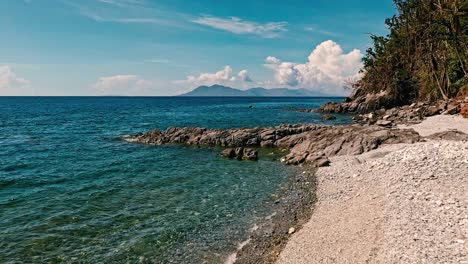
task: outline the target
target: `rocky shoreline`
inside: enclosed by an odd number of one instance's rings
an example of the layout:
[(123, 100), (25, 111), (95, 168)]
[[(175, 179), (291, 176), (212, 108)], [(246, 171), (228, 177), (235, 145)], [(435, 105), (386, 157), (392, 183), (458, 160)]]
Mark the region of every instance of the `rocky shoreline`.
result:
[(165, 144), (182, 144), (202, 146), (217, 146), (226, 148), (222, 154), (227, 157), (232, 158), (254, 160), (258, 158), (255, 148), (267, 147), (290, 152), (280, 159), (284, 164), (293, 165), (305, 164), (317, 167), (329, 165), (329, 157), (348, 154), (357, 155), (374, 149), (384, 144), (411, 143), (420, 141), (421, 137), (414, 130), (406, 129), (389, 128), (380, 126), (366, 126), (355, 124), (342, 126), (314, 125), (283, 125), (274, 127), (233, 129), (213, 129), (184, 127), (180, 128), (174, 127), (169, 128), (165, 131), (155, 130), (124, 138), (129, 142), (158, 145)]
[[(356, 120), (357, 124), (335, 126), (310, 124), (296, 125), (282, 125), (274, 127), (265, 127), (230, 129), (210, 129), (195, 127), (171, 127), (165, 131), (155, 130), (126, 137), (126, 141), (135, 143), (159, 145), (164, 144), (181, 144), (224, 148), (221, 154), (227, 158), (233, 158), (243, 160), (256, 160), (260, 158), (257, 150), (261, 148), (274, 148), (286, 154), (279, 160), (284, 164), (291, 165), (298, 165), (302, 172), (293, 177), (288, 187), (288, 191), (278, 201), (278, 206), (273, 214), (263, 222), (258, 224), (258, 228), (252, 232), (249, 242), (242, 246), (236, 254), (228, 259), (227, 263), (274, 263), (290, 237), (311, 217), (315, 199), (315, 168), (329, 166), (334, 157), (359, 155), (376, 149), (384, 145), (388, 145), (404, 143), (409, 144), (437, 139), (445, 139), (466, 140), (468, 135), (458, 131), (448, 131), (424, 137), (411, 128), (402, 128), (399, 124), (409, 124), (421, 122), (424, 118), (442, 113), (442, 108), (420, 103), (386, 110), (379, 110), (365, 115), (361, 115)], [(456, 106), (457, 112), (444, 110), (446, 114), (454, 114), (463, 111), (464, 107), (461, 103)], [(324, 106), (320, 111), (336, 113), (332, 111), (324, 111)]]

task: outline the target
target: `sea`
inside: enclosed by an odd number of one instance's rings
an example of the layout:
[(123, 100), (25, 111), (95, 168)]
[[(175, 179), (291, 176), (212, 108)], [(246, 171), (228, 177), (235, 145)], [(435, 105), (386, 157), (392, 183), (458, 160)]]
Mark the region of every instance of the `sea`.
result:
[(217, 148), (176, 145), (153, 146), (125, 142), (122, 137), (154, 129), (164, 130), (172, 126), (193, 126), (211, 128), (231, 128), (273, 126), (282, 124), (309, 123), (347, 124), (351, 117), (338, 115), (336, 120), (323, 121), (320, 114), (293, 111), (297, 108), (316, 108), (328, 101), (339, 101), (343, 98), (181, 97), (0, 97), (0, 263), (220, 263), (235, 250), (240, 242), (246, 240), (252, 227), (273, 210), (275, 193), (279, 193), (294, 175), (296, 168), (279, 163), (277, 154), (264, 151), (257, 162), (230, 160), (221, 157)]

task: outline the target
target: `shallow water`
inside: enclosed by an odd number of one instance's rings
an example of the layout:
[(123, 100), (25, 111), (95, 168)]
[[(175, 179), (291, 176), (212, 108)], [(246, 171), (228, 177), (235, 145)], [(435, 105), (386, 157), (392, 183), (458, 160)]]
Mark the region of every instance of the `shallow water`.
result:
[[(316, 107), (332, 99), (302, 98), (153, 98), (103, 97), (96, 98), (78, 97), (0, 98), (0, 263), (31, 262), (35, 263), (52, 262), (108, 263), (113, 262), (188, 263), (219, 262), (236, 248), (237, 243), (247, 238), (249, 229), (259, 217), (266, 216), (273, 199), (271, 195), (281, 187), (294, 172), (294, 168), (284, 166), (274, 160), (277, 156), (264, 153), (258, 162), (246, 162), (222, 159), (217, 149), (176, 146), (148, 146), (123, 142), (122, 136), (157, 128), (164, 129), (170, 126), (200, 126), (214, 128), (268, 126), (286, 123), (321, 123), (320, 115), (284, 110), (290, 107)], [(331, 123), (349, 123), (349, 116), (340, 116)]]

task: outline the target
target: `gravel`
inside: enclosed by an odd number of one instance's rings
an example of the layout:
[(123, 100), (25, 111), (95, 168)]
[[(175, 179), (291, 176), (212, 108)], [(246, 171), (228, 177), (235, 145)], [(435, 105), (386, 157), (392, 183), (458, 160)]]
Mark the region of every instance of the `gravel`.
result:
[[(413, 144), (403, 144), (391, 145), (357, 156), (339, 156), (331, 158), (332, 166), (318, 169), (317, 175), (317, 200), (312, 217), (300, 230), (293, 233), (277, 262), (282, 263), (468, 263), (468, 142), (444, 141), (430, 141)], [(424, 121), (417, 130), (427, 129), (429, 134), (439, 132)], [(451, 122), (446, 117), (442, 123)]]
[(414, 125), (410, 126), (404, 125), (399, 125), (398, 127), (403, 129), (406, 128), (412, 128), (416, 130), (420, 135), (424, 137), (433, 134), (449, 130), (457, 130), (466, 134), (468, 134), (468, 119), (462, 117), (458, 115), (438, 115), (429, 117), (419, 124)]

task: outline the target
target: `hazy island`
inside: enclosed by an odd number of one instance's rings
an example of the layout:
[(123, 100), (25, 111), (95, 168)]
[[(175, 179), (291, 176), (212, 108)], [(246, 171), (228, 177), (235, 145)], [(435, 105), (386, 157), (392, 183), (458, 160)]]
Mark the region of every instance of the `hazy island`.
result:
[(211, 97), (323, 97), (328, 95), (305, 89), (272, 88), (267, 89), (259, 87), (255, 88), (251, 88), (246, 90), (242, 90), (220, 85), (213, 85), (211, 86), (202, 86), (198, 87), (191, 91), (180, 95), (188, 97), (193, 96), (193, 97), (197, 96), (204, 97), (202, 96)]

